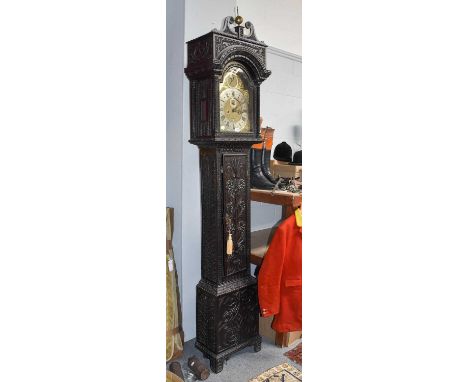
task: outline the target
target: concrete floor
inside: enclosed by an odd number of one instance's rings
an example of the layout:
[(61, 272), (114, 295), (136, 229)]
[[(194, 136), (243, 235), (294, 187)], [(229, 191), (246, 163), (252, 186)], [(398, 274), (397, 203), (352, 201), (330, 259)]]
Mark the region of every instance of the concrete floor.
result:
[[(287, 358), (284, 353), (298, 345), (302, 340), (295, 341), (289, 348), (281, 348), (277, 347), (271, 342), (264, 338), (262, 344), (262, 350), (256, 354), (253, 350), (253, 347), (248, 347), (231, 356), (229, 360), (224, 365), (223, 370), (218, 375), (211, 372), (210, 377), (205, 381), (212, 382), (246, 382), (267, 370), (282, 363), (287, 362), (298, 369), (302, 370), (301, 366)], [(187, 382), (187, 361), (190, 356), (195, 355), (204, 362), (209, 368), (209, 361), (203, 357), (202, 353), (194, 348), (195, 338), (185, 343), (183, 356), (175, 360), (181, 363)]]

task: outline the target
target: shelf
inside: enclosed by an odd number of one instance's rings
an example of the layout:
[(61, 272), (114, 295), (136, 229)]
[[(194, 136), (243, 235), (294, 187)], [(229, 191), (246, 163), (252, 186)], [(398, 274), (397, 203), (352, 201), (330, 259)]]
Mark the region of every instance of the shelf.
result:
[(250, 259), (250, 263), (251, 263), (258, 266), (262, 264), (263, 258), (266, 253), (268, 249), (268, 245), (263, 246), (251, 249)]
[(294, 213), (295, 209), (302, 205), (302, 193), (295, 193), (284, 191), (277, 191), (273, 192), (269, 190), (251, 189), (251, 201), (253, 201), (277, 205), (282, 205), (282, 220)]
[(269, 190), (251, 189), (251, 200), (254, 201), (272, 204), (279, 205), (287, 206), (291, 206), (295, 208), (299, 207), (302, 203), (302, 194), (295, 193), (283, 191), (277, 191), (273, 192)]

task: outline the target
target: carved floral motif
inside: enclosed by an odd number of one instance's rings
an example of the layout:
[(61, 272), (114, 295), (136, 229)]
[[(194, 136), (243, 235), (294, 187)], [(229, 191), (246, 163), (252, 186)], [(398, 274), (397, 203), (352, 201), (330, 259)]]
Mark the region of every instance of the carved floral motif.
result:
[(240, 291), (236, 291), (231, 293), (221, 296), (219, 300), (220, 307), (219, 311), (222, 312), (219, 325), (217, 329), (218, 339), (218, 347), (220, 351), (236, 345), (240, 342), (241, 323), (242, 324), (240, 309)]
[(237, 40), (228, 37), (217, 35), (215, 38), (215, 55), (217, 60), (223, 61), (225, 57), (233, 52), (245, 51), (253, 55), (258, 61), (264, 65), (265, 61), (265, 48), (260, 46), (256, 46), (252, 44), (241, 43)]
[(226, 276), (242, 271), (246, 268), (246, 234), (247, 218), (246, 203), (247, 199), (246, 190), (247, 156), (244, 154), (224, 154), (223, 159), (223, 164), (224, 172), (223, 176), (224, 184), (224, 201), (225, 235), (226, 239), (231, 232), (233, 243), (233, 254), (225, 256), (225, 272)]

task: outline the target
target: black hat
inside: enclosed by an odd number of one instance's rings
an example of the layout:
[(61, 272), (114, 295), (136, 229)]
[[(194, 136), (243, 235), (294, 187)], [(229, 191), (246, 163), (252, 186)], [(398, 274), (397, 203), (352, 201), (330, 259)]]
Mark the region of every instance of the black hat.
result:
[(290, 145), (285, 142), (282, 142), (276, 146), (274, 150), (274, 154), (273, 155), (274, 159), (279, 160), (277, 161), (291, 162), (292, 158), (292, 150)]
[(298, 150), (300, 151), (295, 152), (293, 157), (293, 161), (289, 164), (294, 165), (302, 165), (302, 150)]

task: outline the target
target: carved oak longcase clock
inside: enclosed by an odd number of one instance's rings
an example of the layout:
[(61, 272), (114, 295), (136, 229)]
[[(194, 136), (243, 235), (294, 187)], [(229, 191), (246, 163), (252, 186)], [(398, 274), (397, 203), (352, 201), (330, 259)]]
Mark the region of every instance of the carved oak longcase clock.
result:
[(260, 84), (271, 74), (266, 68), (266, 44), (257, 40), (253, 26), (249, 21), (242, 26), (242, 17), (225, 17), (222, 29), (212, 31), (187, 43), (188, 51), (188, 62), (185, 72), (190, 81), (190, 109), (191, 143), (198, 146), (201, 182), (202, 226), (202, 261), (201, 268), (202, 278), (196, 289), (196, 346), (210, 361), (211, 368), (216, 374), (222, 370), (224, 361), (233, 353), (247, 346), (254, 346), (255, 351), (261, 350), (261, 338), (258, 333), (258, 304), (256, 279), (250, 275), (250, 175), (249, 152), (251, 145), (260, 142), (259, 126)]

